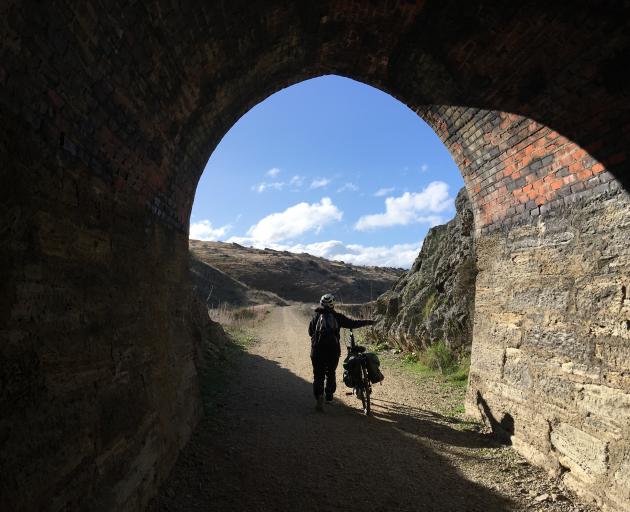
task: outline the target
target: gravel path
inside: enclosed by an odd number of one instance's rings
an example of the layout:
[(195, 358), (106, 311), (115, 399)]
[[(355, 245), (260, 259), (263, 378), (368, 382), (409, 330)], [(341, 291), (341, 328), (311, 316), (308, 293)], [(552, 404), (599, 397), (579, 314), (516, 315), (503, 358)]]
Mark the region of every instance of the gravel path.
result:
[(346, 389), (340, 379), (335, 403), (327, 405), (324, 413), (315, 412), (311, 390), (311, 371), (306, 330), (308, 319), (304, 306), (274, 308), (256, 331), (257, 342), (239, 358), (223, 390), (215, 394), (211, 410), (180, 457), (169, 479), (148, 509), (154, 511), (399, 511), (487, 511), (520, 510), (591, 511), (597, 510), (578, 503), (569, 492), (518, 457), (512, 450), (502, 447), (475, 426), (438, 412), (453, 401), (453, 391), (431, 380), (420, 381), (394, 364), (385, 364), (385, 382), (374, 389), (373, 417), (362, 416), (357, 399), (345, 395)]

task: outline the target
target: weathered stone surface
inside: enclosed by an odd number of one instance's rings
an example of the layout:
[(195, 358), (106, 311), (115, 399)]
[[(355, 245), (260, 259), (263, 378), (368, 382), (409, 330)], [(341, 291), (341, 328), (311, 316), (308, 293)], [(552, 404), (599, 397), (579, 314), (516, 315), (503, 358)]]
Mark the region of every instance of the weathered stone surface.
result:
[(580, 477), (591, 479), (607, 472), (608, 447), (607, 443), (572, 426), (566, 423), (561, 423), (553, 427), (550, 435), (551, 443), (558, 456), (560, 463), (571, 470), (580, 472)]
[(626, 503), (630, 502), (630, 450), (625, 452), (625, 456), (614, 473), (614, 486), (611, 492), (613, 498), (621, 509)]
[[(627, 448), (630, 443), (630, 386), (624, 377), (630, 344), (630, 331), (623, 328), (630, 316), (627, 292), (630, 275), (630, 224), (623, 212), (630, 212), (630, 195), (621, 191), (583, 199), (576, 207), (556, 210), (520, 227), (490, 235), (481, 235), (477, 240), (478, 273), (473, 344), (467, 411), (482, 417), (491, 425), (503, 415), (510, 414), (514, 421), (513, 447), (532, 461), (563, 477), (574, 490), (598, 502), (606, 510), (627, 510), (629, 502), (619, 498), (628, 494), (616, 475), (624, 475)], [(597, 239), (607, 241), (603, 246), (596, 243)], [(486, 406), (480, 409), (479, 395)], [(602, 251), (608, 255), (602, 264)]]
[(596, 419), (598, 428), (602, 430), (605, 434), (616, 437), (622, 437), (630, 432), (630, 391), (611, 388), (607, 386), (589, 384), (585, 384), (579, 387), (577, 394), (577, 408), (588, 420), (592, 419)]
[(431, 228), (425, 238), (420, 252), (411, 269), (401, 277), (392, 289), (379, 297), (376, 304), (378, 322), (374, 329), (378, 337), (389, 341), (393, 340), (408, 349), (426, 347), (439, 340), (446, 342), (448, 346), (456, 350), (469, 351), (472, 338), (472, 316), (474, 304), (475, 260), (473, 241), (474, 228), (471, 208), (466, 191), (462, 188), (456, 199), (456, 217), (447, 224)]
[(516, 387), (525, 389), (530, 388), (532, 384), (532, 380), (527, 357), (523, 354), (521, 350), (512, 348), (507, 348), (503, 365), (503, 379), (509, 384)]

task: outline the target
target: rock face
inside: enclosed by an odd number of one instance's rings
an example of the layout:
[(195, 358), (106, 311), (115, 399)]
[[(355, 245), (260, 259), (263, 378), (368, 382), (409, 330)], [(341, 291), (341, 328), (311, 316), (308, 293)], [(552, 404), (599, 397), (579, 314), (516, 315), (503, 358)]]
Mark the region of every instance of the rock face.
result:
[(401, 346), (407, 349), (426, 347), (439, 340), (445, 341), (450, 348), (469, 351), (472, 340), (472, 324), (476, 270), (473, 237), (474, 226), (472, 210), (466, 191), (461, 189), (456, 199), (456, 217), (447, 224), (433, 227), (426, 236), (421, 250), (411, 269), (403, 275), (391, 290), (377, 298), (378, 322), (374, 330), (381, 339), (394, 340)]

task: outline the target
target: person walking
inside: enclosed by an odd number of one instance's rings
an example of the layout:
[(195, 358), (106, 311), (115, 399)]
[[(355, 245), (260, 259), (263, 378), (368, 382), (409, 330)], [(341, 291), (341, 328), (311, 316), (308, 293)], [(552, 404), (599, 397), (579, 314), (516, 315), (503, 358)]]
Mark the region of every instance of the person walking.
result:
[(313, 391), (316, 401), (316, 407), (317, 411), (323, 411), (324, 395), (327, 403), (332, 402), (336, 387), (336, 371), (341, 353), (340, 340), (340, 328), (352, 329), (375, 324), (374, 320), (351, 319), (335, 310), (335, 298), (333, 294), (327, 293), (320, 298), (320, 306), (315, 309), (314, 315), (309, 324), (308, 332), (311, 339), (311, 358), (313, 369)]

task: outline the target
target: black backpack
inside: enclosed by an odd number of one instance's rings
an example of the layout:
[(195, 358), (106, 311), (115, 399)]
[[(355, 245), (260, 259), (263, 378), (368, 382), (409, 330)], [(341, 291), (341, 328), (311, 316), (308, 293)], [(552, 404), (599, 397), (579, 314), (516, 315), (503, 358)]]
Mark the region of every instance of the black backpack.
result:
[(339, 330), (339, 326), (333, 311), (325, 311), (320, 313), (316, 321), (315, 332), (313, 339), (313, 344), (318, 345), (324, 343), (337, 343), (337, 331)]

